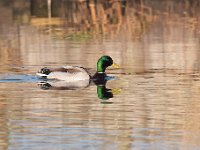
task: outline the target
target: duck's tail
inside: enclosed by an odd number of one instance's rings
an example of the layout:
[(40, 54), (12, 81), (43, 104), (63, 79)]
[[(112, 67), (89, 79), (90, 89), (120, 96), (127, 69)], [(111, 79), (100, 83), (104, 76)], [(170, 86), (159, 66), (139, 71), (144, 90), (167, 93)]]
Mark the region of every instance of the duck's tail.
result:
[(46, 68), (42, 68), (39, 72), (38, 70), (38, 73), (35, 74), (38, 75), (38, 76), (46, 78), (49, 74), (51, 72), (50, 69), (49, 69), (45, 67)]
[(43, 77), (47, 77), (48, 75), (40, 73), (36, 73), (37, 76)]

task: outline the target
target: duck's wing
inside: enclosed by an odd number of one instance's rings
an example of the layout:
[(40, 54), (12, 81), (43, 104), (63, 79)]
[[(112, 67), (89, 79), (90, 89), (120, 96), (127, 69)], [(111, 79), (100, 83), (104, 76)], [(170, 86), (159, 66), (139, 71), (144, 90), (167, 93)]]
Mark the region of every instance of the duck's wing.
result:
[(83, 72), (87, 73), (91, 78), (92, 76), (95, 72), (95, 69), (82, 67), (78, 66), (64, 66), (63, 68), (67, 69), (66, 70), (66, 72), (73, 73)]
[(60, 68), (57, 70), (55, 71), (62, 72), (73, 73), (86, 72), (88, 71), (85, 69), (85, 68), (77, 66), (65, 66), (61, 68)]
[(89, 68), (79, 67), (85, 70), (90, 77), (91, 77), (96, 73), (96, 69), (92, 68)]

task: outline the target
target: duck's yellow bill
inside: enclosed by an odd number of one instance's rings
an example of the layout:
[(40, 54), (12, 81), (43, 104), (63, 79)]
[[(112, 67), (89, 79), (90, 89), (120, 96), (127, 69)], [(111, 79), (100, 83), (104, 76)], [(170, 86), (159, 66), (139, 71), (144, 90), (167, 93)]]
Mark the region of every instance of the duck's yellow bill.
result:
[(118, 68), (119, 70), (120, 66), (118, 64), (114, 63), (112, 65), (113, 68)]
[(121, 93), (121, 89), (119, 89), (115, 88), (111, 90), (114, 95), (120, 94)]

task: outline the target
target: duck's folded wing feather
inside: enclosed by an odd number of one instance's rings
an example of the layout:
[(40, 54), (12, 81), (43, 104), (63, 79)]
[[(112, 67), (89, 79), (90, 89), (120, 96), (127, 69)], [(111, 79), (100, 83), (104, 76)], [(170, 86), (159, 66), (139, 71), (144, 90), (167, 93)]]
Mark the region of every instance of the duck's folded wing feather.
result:
[[(67, 66), (63, 66), (65, 67), (53, 68), (49, 68), (45, 67), (46, 71), (47, 69), (49, 73), (54, 72), (63, 72), (74, 73), (79, 72), (83, 69), (77, 68), (79, 67)], [(39, 73), (43, 74), (41, 73), (42, 71), (42, 69), (41, 70)]]
[(72, 73), (85, 72), (87, 72), (86, 68), (81, 67), (77, 66), (65, 66), (63, 67), (65, 70), (65, 72)]

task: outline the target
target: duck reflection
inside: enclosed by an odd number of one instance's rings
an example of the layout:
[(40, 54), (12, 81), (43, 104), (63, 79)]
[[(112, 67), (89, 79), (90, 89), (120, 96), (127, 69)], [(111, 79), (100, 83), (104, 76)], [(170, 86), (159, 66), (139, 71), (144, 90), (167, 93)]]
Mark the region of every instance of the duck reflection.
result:
[(98, 98), (103, 100), (107, 100), (111, 98), (113, 98), (113, 96), (112, 89), (110, 89), (106, 88), (107, 81), (111, 80), (113, 80), (111, 79), (115, 77), (107, 76), (103, 78), (97, 78), (93, 80), (92, 80), (97, 87), (97, 92)]
[[(107, 100), (111, 98), (113, 98), (113, 89), (110, 89), (106, 87), (107, 81), (114, 79), (115, 77), (108, 76), (103, 80), (92, 80), (88, 81), (82, 80), (74, 82), (70, 82), (58, 80), (45, 80), (38, 82), (39, 87), (44, 90), (74, 90), (83, 89), (93, 85), (96, 85), (97, 87), (97, 95), (99, 99), (103, 100)], [(106, 101), (102, 102), (103, 103)]]
[(90, 85), (90, 81), (86, 80), (83, 80), (71, 82), (59, 80), (43, 80), (45, 81), (41, 81), (37, 84), (39, 85), (41, 89), (48, 90), (73, 90), (82, 89), (88, 87)]

